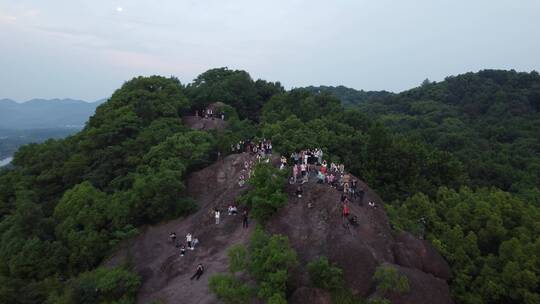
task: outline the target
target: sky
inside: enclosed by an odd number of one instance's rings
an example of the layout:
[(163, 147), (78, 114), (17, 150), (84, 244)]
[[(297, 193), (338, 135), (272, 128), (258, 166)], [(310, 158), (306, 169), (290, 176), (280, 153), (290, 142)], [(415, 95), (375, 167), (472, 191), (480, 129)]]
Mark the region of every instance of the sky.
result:
[(540, 71), (540, 1), (536, 0), (393, 0), (339, 0), (329, 1), (307, 0), (120, 0), (0, 0), (0, 98), (9, 98), (21, 101), (33, 98), (73, 98), (91, 101), (109, 96), (126, 81), (138, 75), (174, 75), (187, 84), (198, 75), (211, 68), (224, 67), (247, 70), (253, 78), (280, 82), (287, 88), (315, 85), (343, 85), (358, 89), (400, 91), (417, 86), (425, 79), (440, 81), (447, 76), (485, 69), (514, 69), (518, 71)]

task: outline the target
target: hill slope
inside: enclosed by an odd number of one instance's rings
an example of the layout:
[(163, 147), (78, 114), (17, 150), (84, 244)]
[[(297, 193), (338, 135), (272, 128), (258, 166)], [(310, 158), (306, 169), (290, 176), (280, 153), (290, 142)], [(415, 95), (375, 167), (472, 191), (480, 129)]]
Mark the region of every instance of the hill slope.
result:
[[(272, 219), (267, 225), (268, 232), (286, 235), (300, 258), (300, 266), (293, 275), (291, 289), (299, 289), (310, 285), (304, 265), (319, 256), (326, 256), (345, 271), (346, 284), (356, 294), (367, 297), (375, 293), (375, 284), (372, 280), (376, 267), (382, 264), (396, 266), (409, 280), (412, 289), (404, 295), (394, 295), (394, 303), (451, 303), (447, 281), (450, 271), (447, 264), (429, 243), (418, 240), (406, 233), (393, 237), (381, 199), (363, 183), (366, 194), (363, 200), (352, 204), (350, 212), (358, 217), (359, 227), (344, 226), (339, 199), (340, 193), (330, 186), (317, 184), (314, 178), (304, 185), (305, 196), (299, 200), (294, 194), (294, 186), (288, 188), (289, 202)], [(240, 216), (225, 216), (219, 225), (214, 224), (210, 211), (216, 207), (224, 211), (230, 203), (235, 201), (244, 189), (238, 186), (237, 181), (245, 162), (255, 158), (251, 155), (245, 153), (231, 155), (200, 171), (193, 173), (188, 181), (188, 192), (198, 201), (199, 211), (189, 217), (147, 228), (141, 235), (128, 242), (106, 263), (110, 266), (117, 265), (128, 260), (143, 279), (137, 302), (146, 303), (156, 300), (166, 303), (178, 303), (178, 299), (182, 298), (182, 303), (218, 303), (213, 295), (209, 294), (207, 280), (213, 274), (227, 271), (227, 250), (231, 245), (246, 243), (251, 229), (242, 229)], [(201, 243), (194, 251), (188, 251), (186, 257), (179, 256), (179, 252), (166, 238), (172, 230), (182, 237), (189, 232), (198, 237)], [(189, 280), (198, 263), (203, 263), (208, 269), (200, 281)], [(368, 207), (367, 201), (376, 201), (377, 208)], [(308, 208), (308, 202), (313, 204), (313, 208)]]

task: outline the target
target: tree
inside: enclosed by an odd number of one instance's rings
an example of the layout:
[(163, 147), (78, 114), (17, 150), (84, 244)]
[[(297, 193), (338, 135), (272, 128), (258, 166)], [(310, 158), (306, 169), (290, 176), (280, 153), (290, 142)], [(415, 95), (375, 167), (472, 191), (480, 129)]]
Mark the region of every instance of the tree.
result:
[(241, 198), (241, 202), (250, 208), (253, 217), (263, 222), (267, 220), (283, 206), (287, 203), (287, 197), (283, 190), (286, 183), (285, 172), (276, 168), (269, 164), (260, 163), (256, 166), (253, 174), (248, 183), (253, 187)]
[(335, 290), (343, 288), (344, 282), (343, 275), (343, 271), (339, 268), (335, 266), (330, 264), (327, 258), (323, 256), (309, 263), (307, 267), (310, 277), (311, 282), (315, 287), (330, 290)]
[(210, 291), (214, 293), (221, 300), (227, 304), (239, 304), (248, 303), (252, 296), (253, 291), (246, 285), (242, 283), (237, 279), (231, 275), (217, 274), (212, 276), (209, 280), (209, 287)]
[(402, 293), (407, 293), (410, 289), (407, 277), (400, 274), (396, 268), (392, 266), (378, 266), (373, 278), (377, 283), (377, 291), (384, 294), (389, 292)]

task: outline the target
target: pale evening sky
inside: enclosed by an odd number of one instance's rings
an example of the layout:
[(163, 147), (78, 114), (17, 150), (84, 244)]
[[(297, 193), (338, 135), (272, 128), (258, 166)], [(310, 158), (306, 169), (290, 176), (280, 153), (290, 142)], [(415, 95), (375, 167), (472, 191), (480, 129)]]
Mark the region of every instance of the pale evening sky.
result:
[(0, 98), (10, 98), (21, 101), (33, 98), (75, 98), (91, 100), (107, 97), (126, 80), (138, 75), (175, 75), (185, 84), (209, 68), (225, 66), (234, 69), (245, 69), (255, 78), (282, 82), (287, 88), (311, 85), (343, 85), (359, 89), (401, 91), (418, 85), (423, 79), (442, 80), (445, 76), (491, 68), (523, 71), (540, 70), (540, 0), (480, 0), (476, 1), (408, 0), (400, 1), (378, 0), (340, 0), (330, 1), (308, 0), (274, 0), (270, 1), (240, 0), (49, 0), (0, 0)]

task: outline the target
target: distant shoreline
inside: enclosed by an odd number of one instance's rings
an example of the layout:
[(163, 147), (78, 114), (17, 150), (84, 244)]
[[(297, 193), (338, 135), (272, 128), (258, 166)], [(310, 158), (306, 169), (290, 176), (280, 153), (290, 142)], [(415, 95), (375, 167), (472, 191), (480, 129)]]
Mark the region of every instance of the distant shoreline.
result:
[(3, 167), (9, 164), (13, 159), (13, 157), (6, 157), (8, 158), (1, 159), (0, 162), (0, 167)]

